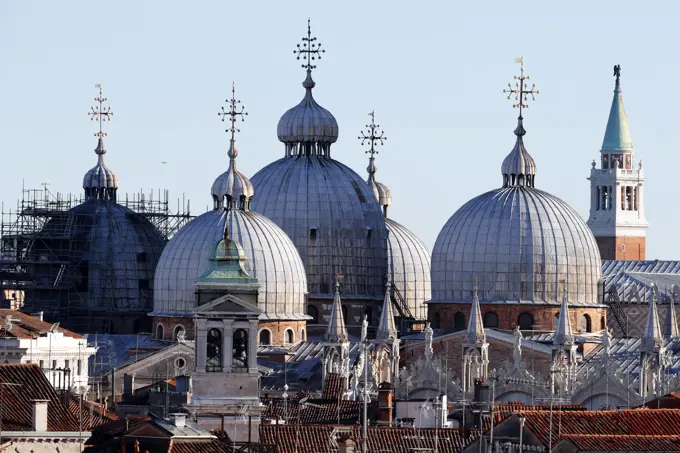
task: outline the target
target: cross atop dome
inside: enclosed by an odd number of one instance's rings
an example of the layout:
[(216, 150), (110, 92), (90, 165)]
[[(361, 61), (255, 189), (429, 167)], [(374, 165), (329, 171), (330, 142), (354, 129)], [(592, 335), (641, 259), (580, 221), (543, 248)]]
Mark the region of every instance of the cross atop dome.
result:
[(297, 49), (292, 52), (297, 55), (297, 60), (303, 59), (307, 62), (301, 65), (301, 67), (306, 69), (308, 74), (317, 67), (311, 62), (321, 58), (321, 54), (325, 53), (325, 49), (321, 49), (321, 43), (317, 41), (317, 37), (311, 37), (311, 20), (308, 18), (308, 31), (307, 36), (302, 38), (302, 43), (297, 45)]
[(364, 152), (371, 155), (371, 159), (374, 156), (372, 155), (380, 153), (375, 149), (376, 146), (380, 146), (384, 145), (384, 141), (388, 138), (384, 136), (384, 132), (381, 130), (379, 134), (376, 134), (377, 129), (381, 126), (375, 123), (375, 112), (373, 111), (368, 114), (371, 118), (371, 123), (366, 125), (366, 133), (363, 131), (359, 132), (362, 134), (357, 138), (361, 141), (361, 145), (364, 146), (367, 142), (370, 146), (370, 148)]
[(225, 110), (225, 106), (221, 107), (221, 112), (218, 112), (218, 116), (220, 116), (223, 123), (228, 116), (231, 126), (224, 132), (231, 132), (231, 141), (234, 141), (236, 132), (240, 132), (240, 130), (234, 126), (239, 116), (242, 122), (244, 122), (244, 117), (249, 114), (245, 111), (245, 107), (241, 105), (241, 101), (235, 99), (235, 82), (232, 82), (232, 98), (224, 101), (228, 103), (228, 110)]
[(107, 132), (103, 132), (103, 123), (111, 120), (113, 113), (110, 106), (104, 106), (104, 104), (107, 100), (107, 98), (103, 96), (103, 89), (102, 84), (96, 84), (95, 87), (99, 89), (99, 96), (93, 99), (100, 105), (96, 106), (91, 106), (91, 110), (88, 114), (93, 122), (96, 118), (99, 122), (99, 131), (94, 134), (96, 136), (101, 138), (102, 137), (107, 136)]
[(508, 84), (509, 89), (504, 89), (502, 93), (506, 93), (509, 100), (514, 96), (514, 100), (518, 103), (513, 104), (513, 108), (519, 108), (519, 118), (522, 118), (522, 108), (529, 108), (528, 99), (530, 95), (532, 101), (535, 101), (535, 96), (541, 93), (536, 89), (536, 85), (533, 83), (529, 89), (527, 81), (531, 78), (524, 75), (523, 61), (523, 57), (515, 58), (515, 62), (520, 64), (520, 76), (514, 76), (515, 83), (513, 88), (512, 82)]
[(362, 129), (358, 138), (361, 142), (362, 146), (369, 144), (370, 148), (364, 152), (370, 154), (369, 163), (367, 169), (369, 176), (367, 182), (374, 194), (376, 199), (382, 208), (385, 217), (387, 217), (387, 209), (391, 202), (391, 192), (385, 185), (376, 181), (375, 176), (377, 169), (375, 162), (375, 154), (379, 154), (375, 146), (382, 146), (387, 138), (382, 130), (378, 133), (376, 132), (380, 126), (375, 123), (375, 112), (373, 111), (368, 114), (371, 118), (371, 123), (366, 125), (366, 133)]

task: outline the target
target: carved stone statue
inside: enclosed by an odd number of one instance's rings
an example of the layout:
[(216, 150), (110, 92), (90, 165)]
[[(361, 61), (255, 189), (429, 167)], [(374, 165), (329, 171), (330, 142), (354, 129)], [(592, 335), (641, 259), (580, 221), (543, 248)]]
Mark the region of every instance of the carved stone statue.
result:
[(614, 75), (618, 81), (620, 79), (621, 69), (620, 65), (616, 64), (613, 69), (614, 73)]
[(514, 362), (514, 367), (516, 371), (520, 371), (521, 369), (522, 342), (523, 337), (519, 328), (519, 326), (516, 326), (513, 336), (514, 336), (514, 350), (513, 354)]
[(367, 315), (364, 315), (363, 322), (362, 320), (361, 340), (363, 342), (367, 339), (368, 323), (367, 319)]
[(432, 360), (433, 354), (432, 342), (433, 338), (433, 330), (430, 326), (430, 323), (428, 322), (424, 330), (425, 348), (425, 356), (428, 361)]

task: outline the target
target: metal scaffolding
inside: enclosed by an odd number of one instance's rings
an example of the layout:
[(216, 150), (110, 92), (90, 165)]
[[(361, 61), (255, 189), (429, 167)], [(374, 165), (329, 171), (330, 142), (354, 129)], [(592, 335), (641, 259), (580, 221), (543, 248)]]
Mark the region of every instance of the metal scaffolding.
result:
[(43, 189), (23, 189), (15, 210), (6, 211), (3, 204), (0, 225), (0, 284), (2, 303), (13, 308), (44, 312), (45, 319), (81, 331), (122, 332), (138, 330), (144, 325), (144, 316), (151, 310), (153, 294), (153, 273), (165, 243), (185, 224), (191, 220), (188, 200), (178, 200), (176, 211), (171, 211), (167, 191), (140, 193), (115, 202), (100, 200), (87, 201), (80, 197), (49, 192), (45, 183)]

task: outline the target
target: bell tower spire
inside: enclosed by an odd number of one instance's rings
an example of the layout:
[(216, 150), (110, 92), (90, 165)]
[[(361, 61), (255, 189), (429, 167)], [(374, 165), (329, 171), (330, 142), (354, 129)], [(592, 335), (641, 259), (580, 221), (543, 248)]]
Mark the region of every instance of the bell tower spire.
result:
[(588, 223), (597, 241), (602, 259), (609, 260), (644, 260), (646, 253), (646, 236), (648, 224), (644, 214), (644, 172), (641, 160), (636, 167), (634, 159), (634, 150), (623, 102), (621, 87), (621, 66), (617, 64), (614, 68), (615, 85), (614, 94), (600, 154), (600, 168), (597, 168), (597, 162), (593, 160), (590, 178), (591, 184), (591, 205)]

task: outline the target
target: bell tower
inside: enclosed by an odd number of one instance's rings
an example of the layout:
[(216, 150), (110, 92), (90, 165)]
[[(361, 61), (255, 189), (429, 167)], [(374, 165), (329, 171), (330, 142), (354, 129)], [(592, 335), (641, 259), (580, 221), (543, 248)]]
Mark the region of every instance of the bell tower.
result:
[(644, 214), (644, 172), (641, 161), (635, 166), (634, 148), (631, 139), (621, 92), (620, 81), (621, 68), (618, 64), (614, 67), (615, 89), (600, 156), (600, 168), (597, 168), (597, 162), (593, 161), (589, 179), (591, 183), (591, 199), (588, 223), (596, 239), (603, 260), (644, 260), (646, 255), (646, 238), (648, 223)]

